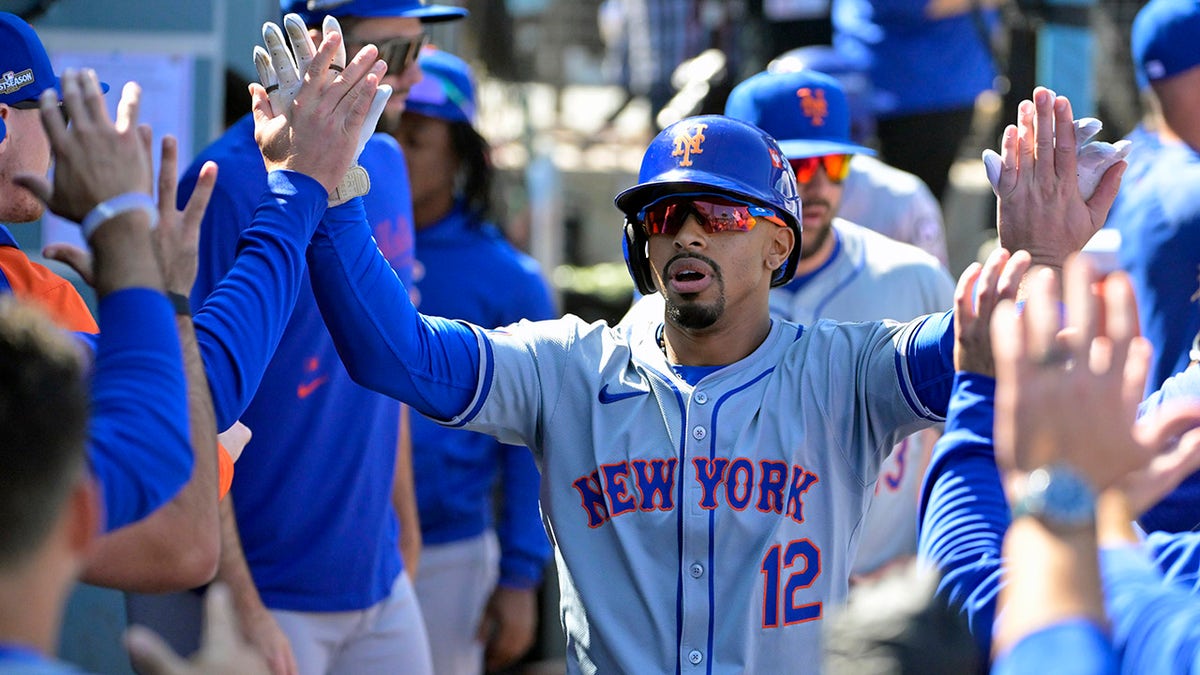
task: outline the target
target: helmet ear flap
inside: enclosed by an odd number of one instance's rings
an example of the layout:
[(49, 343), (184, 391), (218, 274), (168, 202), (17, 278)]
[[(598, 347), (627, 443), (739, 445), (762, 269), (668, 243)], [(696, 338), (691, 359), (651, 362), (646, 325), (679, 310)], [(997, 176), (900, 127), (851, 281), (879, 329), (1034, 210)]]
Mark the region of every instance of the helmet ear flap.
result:
[(628, 271), (634, 282), (638, 292), (643, 295), (649, 295), (655, 293), (656, 289), (650, 274), (650, 266), (647, 254), (648, 239), (640, 226), (630, 221), (627, 216), (624, 223), (623, 232), (623, 247)]

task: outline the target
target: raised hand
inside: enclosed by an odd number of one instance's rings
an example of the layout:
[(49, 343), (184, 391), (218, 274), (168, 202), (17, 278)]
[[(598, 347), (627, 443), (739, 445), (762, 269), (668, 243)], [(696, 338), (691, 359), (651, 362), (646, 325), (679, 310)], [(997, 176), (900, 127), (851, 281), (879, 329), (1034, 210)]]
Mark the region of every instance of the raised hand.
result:
[(1060, 268), (1067, 256), (1079, 250), (1103, 224), (1114, 199), (1126, 164), (1118, 160), (1104, 172), (1093, 193), (1086, 200), (1080, 191), (1077, 158), (1077, 143), (1070, 102), (1047, 89), (1038, 86), (1032, 100), (1023, 101), (1019, 106), (1017, 125), (1008, 125), (1003, 136), (999, 178), (995, 190), (999, 199), (998, 228), (1001, 246), (1011, 251), (1028, 250), (1034, 263)]
[[(391, 92), (391, 88), (377, 83), (387, 69), (369, 44), (345, 68), (345, 51), (340, 25), (331, 16), (325, 19), (321, 46), (314, 51), (311, 38), (298, 16), (289, 14), (284, 21), (293, 54), (284, 46), (283, 32), (271, 22), (262, 29), (267, 48), (255, 47), (255, 63), (264, 85), (251, 85), (251, 92), (255, 99), (256, 139), (260, 142), (268, 168), (290, 168), (307, 173), (325, 185), (330, 194), (330, 204), (334, 206), (369, 190), (369, 177), (356, 161), (370, 136)], [(313, 148), (292, 148), (292, 156), (309, 152), (327, 152), (325, 134), (353, 132), (355, 143), (340, 175), (330, 184), (323, 167), (309, 159), (305, 165), (309, 170), (295, 166), (273, 167), (273, 161), (291, 159), (280, 142), (280, 137), (293, 142), (306, 133), (313, 116), (324, 114), (339, 118), (325, 120), (328, 126), (317, 130), (316, 143), (303, 144)], [(332, 153), (322, 164), (333, 167), (343, 159), (342, 153)], [(283, 127), (281, 119), (292, 123), (291, 134), (278, 134)], [(260, 105), (257, 92), (261, 88), (266, 101)]]
[(1062, 309), (1056, 276), (1050, 269), (1034, 274), (1024, 312), (1019, 314), (1012, 303), (1003, 303), (994, 314), (992, 332), (997, 374), (995, 434), (997, 463), (1009, 474), (1020, 474), (1048, 464), (1067, 464), (1088, 480), (1096, 491), (1104, 490), (1151, 463), (1172, 447), (1172, 440), (1184, 434), (1179, 446), (1189, 448), (1200, 446), (1200, 431), (1183, 432), (1200, 423), (1200, 404), (1183, 407), (1134, 424), (1148, 368), (1151, 345), (1136, 333), (1138, 324), (1132, 288), (1126, 275), (1115, 272), (1103, 280), (1084, 258), (1074, 257), (1064, 273), (1068, 331), (1062, 331)]
[(68, 70), (60, 78), (64, 105), (72, 120), (68, 128), (58, 108), (57, 92), (47, 89), (40, 98), (41, 120), (48, 136), (56, 162), (53, 185), (43, 175), (23, 174), (14, 177), (15, 182), (29, 190), (54, 213), (75, 222), (80, 222), (99, 204), (119, 195), (134, 193), (151, 194), (152, 178), (151, 160), (141, 141), (137, 123), (142, 89), (134, 82), (127, 83), (123, 89), (115, 123), (109, 116), (98, 78), (93, 70), (76, 71)]
[[(1077, 147), (1076, 156), (1079, 192), (1085, 200), (1089, 199), (1094, 193), (1100, 181), (1109, 168), (1126, 157), (1132, 148), (1131, 141), (1121, 140), (1113, 143), (1091, 140), (1104, 126), (1099, 119), (1088, 117), (1074, 120)], [(987, 177), (994, 192), (997, 192), (1002, 166), (1001, 155), (990, 149), (984, 149), (982, 156)]]
[(1014, 299), (1022, 278), (1030, 265), (1029, 253), (1019, 251), (1011, 256), (1006, 250), (999, 248), (992, 252), (984, 264), (972, 263), (961, 275), (956, 288), (954, 325), (955, 331), (955, 370), (994, 376), (995, 369), (992, 352), (990, 326), (993, 311), (1000, 301)]

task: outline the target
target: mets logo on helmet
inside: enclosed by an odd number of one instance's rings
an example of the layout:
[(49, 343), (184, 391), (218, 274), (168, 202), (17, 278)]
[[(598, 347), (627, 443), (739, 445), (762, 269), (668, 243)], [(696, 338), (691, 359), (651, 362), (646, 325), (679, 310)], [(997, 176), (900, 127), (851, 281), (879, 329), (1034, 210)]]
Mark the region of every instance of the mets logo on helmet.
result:
[(679, 131), (674, 138), (674, 148), (671, 157), (683, 157), (679, 162), (680, 167), (692, 166), (691, 155), (703, 153), (702, 145), (706, 139), (703, 133), (708, 124), (695, 124), (688, 129)]
[(801, 111), (804, 116), (808, 117), (814, 126), (822, 126), (828, 114), (828, 103), (823, 89), (814, 89), (807, 87), (803, 87), (797, 90), (797, 95), (800, 99)]

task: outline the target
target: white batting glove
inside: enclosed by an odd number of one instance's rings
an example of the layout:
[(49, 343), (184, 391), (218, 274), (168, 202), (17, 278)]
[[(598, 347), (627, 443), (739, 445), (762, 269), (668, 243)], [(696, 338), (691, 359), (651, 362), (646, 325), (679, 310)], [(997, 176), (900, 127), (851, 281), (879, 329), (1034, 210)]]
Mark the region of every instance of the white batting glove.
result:
[[(1126, 157), (1131, 149), (1131, 141), (1123, 140), (1112, 143), (1091, 140), (1102, 128), (1102, 122), (1095, 118), (1080, 118), (1074, 121), (1077, 149), (1077, 171), (1079, 190), (1084, 200), (1090, 199), (1103, 175), (1112, 165)], [(1002, 167), (1001, 155), (990, 149), (985, 149), (982, 156), (988, 180), (994, 191), (997, 189)]]
[[(284, 17), (284, 24), (292, 50), (284, 44), (283, 32), (274, 22), (265, 22), (262, 30), (265, 47), (254, 47), (254, 61), (262, 84), (268, 93), (275, 114), (287, 114), (291, 108), (316, 50), (305, 24), (297, 14), (289, 14)], [(367, 193), (370, 187), (370, 179), (365, 169), (358, 164), (358, 159), (367, 141), (371, 136), (392, 92), (389, 85), (379, 85), (360, 134), (352, 164), (337, 187), (330, 193), (328, 205), (332, 207)], [(344, 38), (331, 65), (331, 79), (344, 69), (347, 62)], [(334, 17), (326, 16), (322, 26), (324, 39), (333, 33), (342, 34), (340, 25)]]

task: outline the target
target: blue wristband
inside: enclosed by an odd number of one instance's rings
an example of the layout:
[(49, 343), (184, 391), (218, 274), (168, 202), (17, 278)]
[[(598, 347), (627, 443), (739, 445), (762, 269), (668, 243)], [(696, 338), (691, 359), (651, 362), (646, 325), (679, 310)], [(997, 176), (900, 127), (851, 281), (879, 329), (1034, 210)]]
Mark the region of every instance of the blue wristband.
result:
[(98, 204), (86, 215), (81, 224), (82, 232), (85, 239), (89, 239), (95, 231), (105, 222), (120, 214), (136, 210), (141, 210), (146, 212), (150, 220), (150, 229), (154, 229), (158, 222), (158, 207), (151, 196), (145, 193), (137, 192), (130, 192), (118, 195)]

